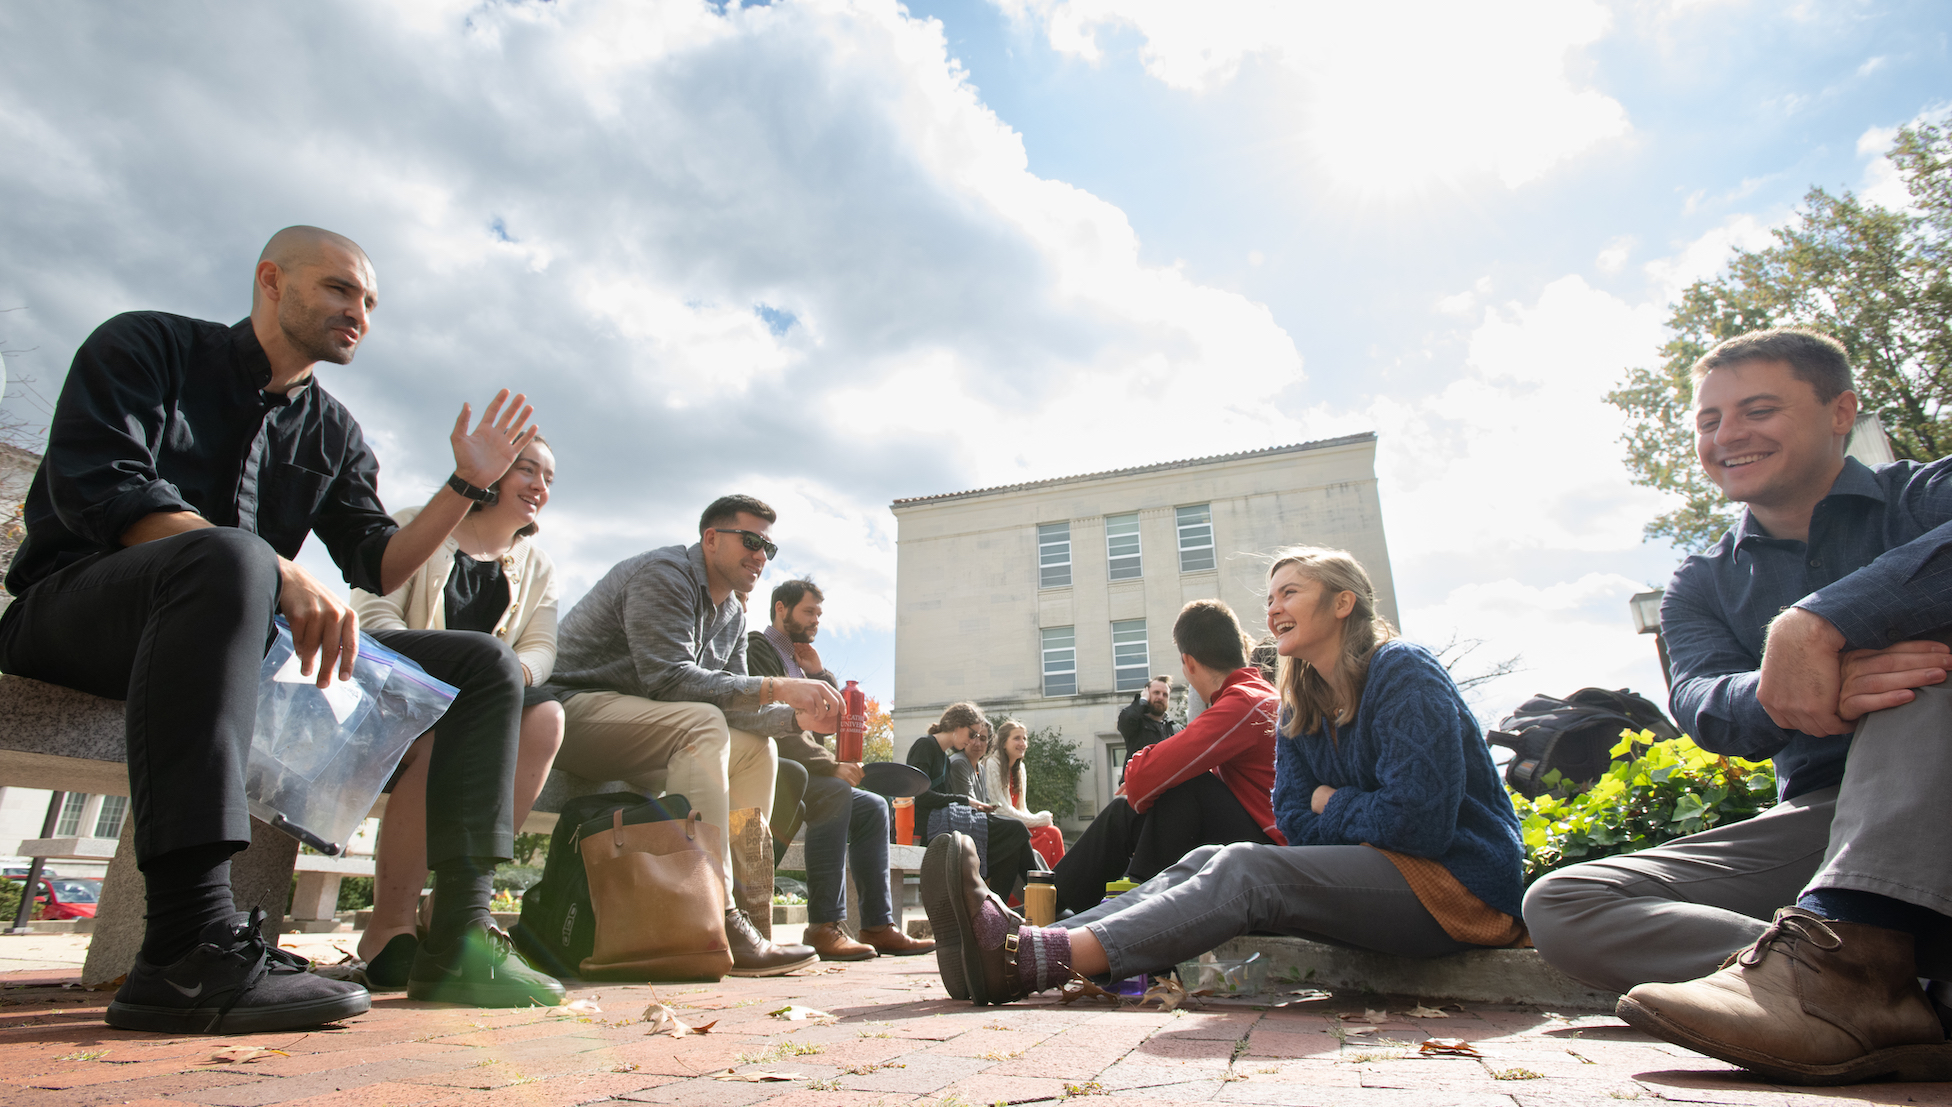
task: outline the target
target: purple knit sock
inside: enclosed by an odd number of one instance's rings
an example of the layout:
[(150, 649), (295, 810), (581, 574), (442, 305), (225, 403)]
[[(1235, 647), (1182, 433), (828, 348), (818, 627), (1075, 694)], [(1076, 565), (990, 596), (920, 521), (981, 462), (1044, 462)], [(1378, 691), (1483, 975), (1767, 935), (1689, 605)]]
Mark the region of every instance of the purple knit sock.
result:
[(1020, 982), (1030, 992), (1037, 992), (1062, 985), (1070, 980), (1071, 946), (1068, 930), (1054, 927), (1046, 928), (1026, 925), (1019, 928), (1018, 970)]

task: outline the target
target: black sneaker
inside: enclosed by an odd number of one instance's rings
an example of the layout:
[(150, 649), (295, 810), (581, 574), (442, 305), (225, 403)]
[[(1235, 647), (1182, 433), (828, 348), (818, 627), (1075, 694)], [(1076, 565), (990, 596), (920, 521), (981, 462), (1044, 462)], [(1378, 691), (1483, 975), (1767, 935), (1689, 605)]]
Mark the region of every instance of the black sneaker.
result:
[(367, 965), (365, 971), (367, 987), (371, 991), (400, 991), (408, 986), (411, 968), (416, 959), (419, 947), (417, 937), (411, 933), (403, 933), (393, 937)]
[(508, 934), (484, 919), (469, 924), (447, 949), (436, 953), (424, 942), (416, 953), (407, 984), (408, 999), (489, 1007), (557, 1006), (562, 1003), (567, 992), (558, 980), (531, 967), (514, 946)]
[(202, 931), (199, 943), (172, 965), (158, 967), (139, 957), (105, 1014), (105, 1022), (119, 1029), (181, 1034), (237, 1034), (289, 1030), (334, 1022), (368, 1012), (372, 1001), (363, 986), (312, 974), (309, 961), (281, 949), (262, 935), (264, 911), (254, 908), (247, 917), (213, 922)]

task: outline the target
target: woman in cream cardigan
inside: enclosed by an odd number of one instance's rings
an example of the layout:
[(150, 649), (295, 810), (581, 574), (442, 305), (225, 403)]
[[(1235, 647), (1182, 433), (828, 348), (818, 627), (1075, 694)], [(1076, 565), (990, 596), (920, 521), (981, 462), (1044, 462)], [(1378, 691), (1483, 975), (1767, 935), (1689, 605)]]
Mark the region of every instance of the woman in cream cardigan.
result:
[(1023, 723), (1011, 717), (996, 727), (997, 738), (988, 756), (984, 775), (989, 786), (989, 801), (996, 804), (996, 814), (1016, 819), (1029, 827), (1032, 846), (1043, 860), (1045, 869), (1054, 868), (1065, 852), (1064, 840), (1049, 811), (1031, 812), (1025, 809), (1027, 794), (1027, 775), (1024, 760), (1027, 750), (1027, 730)]
[[(563, 739), (564, 717), (560, 704), (538, 690), (550, 677), (556, 654), (559, 591), (550, 558), (530, 541), (554, 479), (554, 456), (546, 442), (538, 435), (494, 487), (495, 499), (475, 506), (438, 552), (399, 589), (383, 597), (354, 589), (353, 600), (363, 629), (441, 629), (486, 632), (509, 644), (521, 665), (526, 684), (513, 798), (515, 826), (520, 829), (539, 793)], [(397, 774), (378, 838), (373, 916), (359, 943), (358, 956), (367, 962), (368, 987), (378, 990), (403, 988), (417, 948), (416, 911), (426, 876), (425, 794), (432, 735), (423, 735), (408, 751)], [(403, 523), (414, 514), (410, 509), (395, 515)]]

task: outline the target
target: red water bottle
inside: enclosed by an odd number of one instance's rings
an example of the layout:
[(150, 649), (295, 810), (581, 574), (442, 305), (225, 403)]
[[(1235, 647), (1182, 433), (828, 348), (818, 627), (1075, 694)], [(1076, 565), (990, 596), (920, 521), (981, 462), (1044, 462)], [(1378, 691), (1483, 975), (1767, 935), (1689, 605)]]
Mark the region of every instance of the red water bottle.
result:
[(866, 716), (866, 698), (855, 680), (848, 680), (842, 694), (843, 708), (837, 734), (837, 758), (842, 762), (858, 762), (862, 760), (867, 721)]

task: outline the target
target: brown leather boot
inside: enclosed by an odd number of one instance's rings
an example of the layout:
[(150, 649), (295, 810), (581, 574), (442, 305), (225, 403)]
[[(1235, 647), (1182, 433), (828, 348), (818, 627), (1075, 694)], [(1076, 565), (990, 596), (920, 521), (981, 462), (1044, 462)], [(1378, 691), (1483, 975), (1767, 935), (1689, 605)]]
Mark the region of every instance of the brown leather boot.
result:
[(877, 954), (874, 948), (849, 937), (837, 922), (811, 924), (806, 927), (803, 942), (815, 951), (821, 960), (834, 961), (860, 961), (873, 959)]
[(1692, 982), (1641, 984), (1618, 1001), (1618, 1016), (1647, 1033), (1787, 1083), (1818, 1085), (1847, 1084), (1888, 1076), (1907, 1081), (1952, 1080), (1952, 1051), (1933, 1009), (1916, 981), (1913, 937), (1903, 932), (1853, 923), (1828, 921), (1800, 908), (1783, 908), (1755, 944), (1731, 957), (1719, 972)]
[(744, 911), (731, 907), (725, 914), (726, 937), (733, 957), (733, 966), (726, 975), (753, 978), (780, 975), (817, 964), (820, 959), (812, 948), (801, 944), (779, 945), (761, 937)]
[[(965, 963), (962, 937), (969, 915), (964, 893), (969, 879), (975, 879), (981, 887), (980, 862), (972, 838), (952, 831), (935, 836), (928, 844), (920, 874), (920, 889), (923, 906), (930, 921), (940, 976), (949, 995), (956, 999), (972, 999)], [(998, 901), (997, 905), (1007, 916), (1012, 933), (1024, 921)]]
[(913, 938), (903, 932), (894, 924), (877, 927), (863, 927), (860, 932), (861, 941), (871, 946), (881, 955), (908, 956), (930, 952), (937, 947), (933, 940)]
[[(937, 898), (946, 900), (947, 913), (953, 924), (968, 998), (975, 1004), (1003, 1004), (1021, 998), (1030, 992), (1023, 986), (1017, 964), (1019, 929), (1023, 922), (986, 884), (980, 873), (980, 860), (972, 838), (957, 833), (950, 842), (939, 878), (944, 885)], [(925, 854), (924, 899), (930, 898)]]

